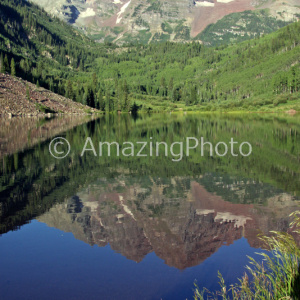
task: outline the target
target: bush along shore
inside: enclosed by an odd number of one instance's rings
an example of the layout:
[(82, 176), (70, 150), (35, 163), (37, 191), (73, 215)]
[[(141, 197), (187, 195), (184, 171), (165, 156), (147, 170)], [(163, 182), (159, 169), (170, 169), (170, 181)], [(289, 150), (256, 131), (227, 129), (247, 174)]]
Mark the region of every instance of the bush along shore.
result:
[(218, 275), (220, 282), (220, 291), (212, 292), (206, 289), (200, 290), (195, 282), (196, 290), (195, 288), (194, 300), (215, 299), (243, 299), (247, 300), (256, 299), (266, 300), (289, 299), (293, 300), (300, 299), (300, 250), (298, 241), (300, 237), (300, 211), (296, 211), (290, 215), (295, 219), (290, 225), (290, 229), (291, 233), (285, 233), (272, 231), (270, 236), (262, 236), (261, 238), (265, 245), (266, 250), (269, 250), (269, 253), (260, 253), (263, 259), (261, 264), (250, 257), (250, 265), (246, 266), (247, 272), (243, 277), (239, 279), (237, 284), (228, 287), (220, 273)]

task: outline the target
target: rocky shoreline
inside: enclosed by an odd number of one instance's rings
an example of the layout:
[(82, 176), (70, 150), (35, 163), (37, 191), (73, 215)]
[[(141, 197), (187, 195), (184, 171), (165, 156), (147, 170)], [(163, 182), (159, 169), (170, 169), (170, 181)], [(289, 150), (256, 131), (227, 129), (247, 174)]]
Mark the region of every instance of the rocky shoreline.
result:
[(10, 118), (14, 116), (41, 117), (55, 115), (71, 115), (69, 114), (83, 115), (96, 113), (99, 111), (92, 108), (73, 101), (69, 99), (45, 89), (37, 86), (20, 78), (14, 77), (7, 74), (0, 74), (0, 116)]

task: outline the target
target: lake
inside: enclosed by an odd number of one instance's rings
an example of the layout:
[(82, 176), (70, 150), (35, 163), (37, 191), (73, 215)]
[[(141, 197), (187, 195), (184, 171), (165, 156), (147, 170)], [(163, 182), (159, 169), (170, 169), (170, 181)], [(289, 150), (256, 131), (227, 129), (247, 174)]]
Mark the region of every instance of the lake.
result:
[[(258, 259), (263, 246), (257, 234), (268, 234), (269, 230), (289, 231), (289, 214), (300, 207), (300, 116), (265, 114), (178, 114), (109, 115), (98, 117), (69, 116), (45, 119), (33, 118), (0, 119), (0, 299), (193, 299), (194, 283), (212, 290), (218, 289), (218, 270), (222, 273), (226, 283), (231, 284), (244, 274), (250, 256)], [(188, 152), (185, 144), (188, 136), (194, 144), (202, 138), (213, 145), (212, 155), (208, 144), (203, 153), (196, 147)], [(53, 158), (53, 149), (61, 156), (65, 150), (62, 142), (51, 149), (51, 140), (60, 136), (69, 142), (70, 149), (65, 158)], [(128, 143), (141, 147), (142, 143), (148, 143), (142, 156), (137, 156), (138, 148), (123, 150)], [(110, 150), (104, 145), (100, 155), (98, 147), (100, 143), (113, 143)], [(251, 144), (249, 155), (241, 155), (239, 151), (241, 143), (247, 143), (242, 151), (247, 153)], [(223, 154), (227, 145), (227, 155), (217, 155), (214, 149), (220, 141), (218, 151)], [(181, 160), (174, 161), (175, 156), (182, 150)], [(232, 138), (236, 142), (231, 150), (229, 142)], [(155, 144), (165, 142), (161, 145), (157, 154)]]

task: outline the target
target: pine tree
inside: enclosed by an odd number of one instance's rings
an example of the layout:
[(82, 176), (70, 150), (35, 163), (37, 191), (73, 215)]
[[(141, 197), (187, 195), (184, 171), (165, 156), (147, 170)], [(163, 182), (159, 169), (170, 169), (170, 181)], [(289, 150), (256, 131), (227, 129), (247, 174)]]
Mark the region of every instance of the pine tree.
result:
[(190, 99), (189, 104), (196, 104), (197, 100), (197, 91), (195, 86), (191, 86)]
[(65, 87), (65, 97), (71, 99), (73, 99), (74, 94), (73, 93), (73, 89), (72, 84), (70, 80), (68, 80)]
[(59, 80), (58, 87), (58, 93), (62, 95), (64, 94), (64, 90), (62, 82)]
[(99, 110), (100, 110), (100, 104), (98, 100), (99, 99), (96, 99), (95, 106), (96, 109)]
[(130, 107), (130, 105), (128, 97), (128, 87), (127, 82), (128, 81), (124, 80), (122, 86), (122, 93), (123, 101), (123, 105), (122, 109), (125, 111), (129, 111)]
[(96, 73), (93, 73), (92, 76), (92, 88), (95, 93), (96, 89), (97, 91), (98, 81)]
[(84, 64), (82, 60), (80, 60), (79, 67), (79, 69), (80, 71), (84, 71)]
[(95, 108), (95, 95), (93, 90), (91, 88), (89, 98), (90, 99), (89, 102), (89, 106), (93, 108)]
[(9, 68), (10, 70), (9, 65), (9, 61), (7, 55), (5, 55), (4, 62), (4, 67), (5, 71), (3, 72), (9, 72)]
[(49, 84), (49, 89), (50, 91), (54, 91), (54, 86), (53, 79), (51, 76)]
[(185, 101), (185, 105), (187, 106), (191, 104), (189, 103), (190, 99), (188, 91), (187, 82), (183, 88), (182, 95), (183, 100)]
[(83, 99), (85, 92), (83, 87), (82, 86), (78, 88), (77, 87), (76, 100), (77, 102), (82, 103), (83, 103)]
[(166, 81), (164, 77), (161, 77), (160, 84), (160, 95), (162, 96), (166, 95), (165, 94)]
[(97, 106), (96, 108), (102, 111), (106, 110), (105, 109), (105, 102), (104, 102), (102, 90), (101, 89), (98, 91), (97, 100)]
[(87, 105), (93, 108), (95, 108), (95, 98), (94, 93), (91, 87), (88, 87), (86, 91), (86, 101)]
[(23, 59), (20, 61), (20, 66), (21, 70), (25, 73), (28, 73), (29, 71), (29, 69), (28, 62)]
[(172, 95), (174, 85), (173, 81), (173, 77), (171, 77), (169, 82), (168, 89), (168, 94), (169, 96)]
[(87, 97), (87, 92), (84, 92), (83, 96), (81, 100), (81, 102), (83, 105), (87, 105), (87, 101), (88, 95)]
[(171, 98), (172, 102), (176, 102), (180, 100), (180, 96), (179, 89), (178, 90), (175, 86), (175, 89), (174, 87), (171, 93)]
[(12, 76), (16, 76), (16, 71), (14, 58), (12, 58), (11, 61), (11, 68), (10, 66), (11, 70), (11, 74)]
[(116, 110), (119, 111), (121, 110), (121, 101), (122, 103), (121, 99), (122, 93), (121, 88), (122, 90), (121, 84), (119, 84), (119, 82), (117, 78), (115, 80), (115, 102)]
[(110, 90), (108, 89), (107, 88), (106, 93), (105, 109), (108, 113), (109, 112), (113, 111), (113, 101), (111, 97)]
[(1, 53), (0, 58), (0, 71), (1, 73), (5, 73), (5, 68), (4, 64), (3, 53)]

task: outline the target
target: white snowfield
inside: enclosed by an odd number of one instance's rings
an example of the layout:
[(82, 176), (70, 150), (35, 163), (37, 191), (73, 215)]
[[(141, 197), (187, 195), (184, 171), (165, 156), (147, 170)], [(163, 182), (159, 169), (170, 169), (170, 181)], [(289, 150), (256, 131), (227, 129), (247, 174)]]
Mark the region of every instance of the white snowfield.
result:
[(222, 3), (228, 3), (233, 1), (235, 0), (217, 0), (217, 2)]
[(215, 212), (215, 210), (205, 209), (196, 209), (196, 214), (199, 215), (203, 215), (214, 214)]
[(215, 5), (216, 4), (206, 1), (202, 2), (196, 2), (196, 6), (199, 7), (214, 7)]
[(87, 8), (87, 10), (81, 13), (80, 12), (80, 17), (83, 18), (94, 16), (96, 15), (95, 11), (91, 8)]
[(120, 22), (122, 19), (121, 15), (124, 13), (131, 2), (131, 0), (130, 1), (126, 3), (121, 7), (120, 12), (116, 15), (118, 15), (117, 19), (116, 24), (120, 23)]

